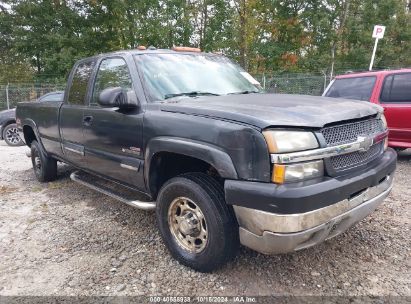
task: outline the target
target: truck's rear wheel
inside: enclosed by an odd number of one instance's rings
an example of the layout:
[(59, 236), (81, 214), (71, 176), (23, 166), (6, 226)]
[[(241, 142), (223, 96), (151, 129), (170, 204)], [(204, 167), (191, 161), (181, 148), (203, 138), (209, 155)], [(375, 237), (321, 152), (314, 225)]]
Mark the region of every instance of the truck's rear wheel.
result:
[(31, 155), (32, 163), (35, 174), (37, 178), (40, 182), (47, 182), (56, 179), (57, 175), (57, 161), (54, 159), (45, 155), (42, 150), (38, 142), (35, 139), (31, 144)]
[(171, 179), (162, 187), (158, 196), (157, 215), (157, 220), (162, 237), (172, 256), (183, 264), (199, 271), (206, 272), (212, 271), (222, 265), (235, 255), (239, 245), (238, 234), (238, 226), (232, 209), (225, 202), (222, 186), (213, 178), (203, 173), (189, 173)]

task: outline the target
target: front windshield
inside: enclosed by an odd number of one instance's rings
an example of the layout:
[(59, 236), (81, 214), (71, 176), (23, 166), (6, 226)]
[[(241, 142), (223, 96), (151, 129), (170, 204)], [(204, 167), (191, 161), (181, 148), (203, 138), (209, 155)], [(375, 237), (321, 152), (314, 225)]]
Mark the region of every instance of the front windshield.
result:
[(225, 57), (216, 55), (192, 54), (143, 54), (135, 56), (137, 63), (143, 74), (144, 80), (152, 100), (159, 101), (182, 95), (192, 96), (205, 95), (215, 95), (240, 94), (256, 92), (260, 92), (260, 86), (258, 82), (238, 66)]

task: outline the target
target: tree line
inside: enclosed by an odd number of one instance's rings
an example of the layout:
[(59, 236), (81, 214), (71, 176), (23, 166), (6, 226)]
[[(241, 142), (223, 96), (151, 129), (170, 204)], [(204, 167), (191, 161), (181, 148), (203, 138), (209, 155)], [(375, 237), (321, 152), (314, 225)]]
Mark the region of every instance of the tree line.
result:
[(252, 73), (327, 73), (351, 70), (365, 70), (368, 66), (373, 46), (372, 31), (375, 24), (387, 26), (385, 38), (380, 41), (375, 64), (376, 68), (402, 67), (411, 66), (411, 0), (405, 0), (184, 0), (0, 0), (0, 82), (63, 81), (75, 61), (80, 58), (114, 50), (131, 49), (141, 45), (168, 48), (181, 45), (198, 47), (205, 51), (217, 51), (226, 54)]

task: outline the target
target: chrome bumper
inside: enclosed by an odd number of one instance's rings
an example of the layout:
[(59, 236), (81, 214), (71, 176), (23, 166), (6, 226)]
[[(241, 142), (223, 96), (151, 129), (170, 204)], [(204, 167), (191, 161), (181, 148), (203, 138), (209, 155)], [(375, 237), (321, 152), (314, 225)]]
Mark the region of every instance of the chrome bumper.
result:
[(342, 233), (374, 211), (388, 195), (392, 188), (393, 176), (387, 176), (381, 183), (376, 186), (369, 188), (350, 199), (347, 199), (326, 207), (305, 213), (297, 214), (276, 214), (248, 208), (237, 206), (233, 206), (240, 227), (239, 230), (240, 240), (243, 245), (262, 253), (269, 254), (285, 253), (310, 247), (336, 236)]

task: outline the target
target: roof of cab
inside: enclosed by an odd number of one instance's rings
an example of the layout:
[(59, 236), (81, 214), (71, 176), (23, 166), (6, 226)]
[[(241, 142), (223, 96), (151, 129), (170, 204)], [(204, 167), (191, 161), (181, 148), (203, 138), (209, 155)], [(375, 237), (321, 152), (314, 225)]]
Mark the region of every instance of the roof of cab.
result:
[(115, 55), (120, 55), (129, 54), (133, 55), (144, 54), (181, 54), (202, 55), (213, 55), (218, 56), (223, 54), (205, 52), (185, 51), (177, 51), (170, 49), (152, 49), (148, 48), (144, 50), (140, 50), (136, 48), (137, 49), (122, 50), (106, 53), (102, 53), (95, 56), (90, 57), (90, 58), (95, 57), (110, 56)]
[(385, 70), (371, 71), (357, 72), (349, 73), (335, 76), (336, 79), (348, 78), (359, 77), (365, 77), (382, 75), (386, 75), (398, 73), (409, 73), (411, 72), (411, 68), (403, 68), (405, 69)]

